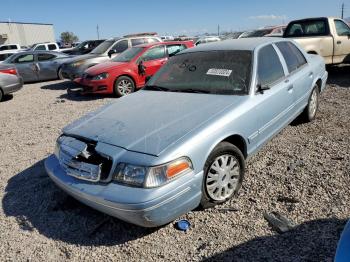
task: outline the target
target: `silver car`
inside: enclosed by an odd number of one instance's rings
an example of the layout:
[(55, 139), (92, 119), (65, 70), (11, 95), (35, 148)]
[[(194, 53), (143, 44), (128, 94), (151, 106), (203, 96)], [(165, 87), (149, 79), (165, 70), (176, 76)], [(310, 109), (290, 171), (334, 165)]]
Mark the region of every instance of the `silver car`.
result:
[(22, 77), (24, 82), (32, 82), (62, 78), (61, 72), (61, 68), (62, 64), (70, 58), (70, 56), (59, 52), (49, 51), (27, 51), (14, 54), (1, 63), (1, 66), (16, 67), (20, 76)]
[(161, 42), (160, 38), (153, 35), (141, 34), (137, 34), (135, 35), (127, 35), (121, 38), (112, 38), (105, 41), (99, 45), (88, 54), (84, 55), (77, 56), (64, 63), (62, 67), (62, 76), (67, 79), (73, 80), (82, 76), (82, 75), (87, 68), (91, 67), (100, 63), (108, 62), (113, 58), (127, 49), (134, 46), (147, 43), (157, 42)]
[(19, 90), (23, 87), (23, 82), (21, 77), (17, 75), (16, 70), (15, 68), (10, 69), (6, 69), (7, 73), (1, 73), (2, 70), (4, 70), (0, 64), (0, 101), (2, 101), (4, 96), (5, 95), (13, 93)]
[(294, 119), (299, 116), (307, 121), (314, 120), (317, 111), (319, 94), (325, 87), (328, 74), (321, 56), (307, 54), (296, 44), (290, 40), (266, 38), (231, 40), (212, 43), (185, 50), (172, 58), (151, 78), (144, 89), (120, 99), (78, 120), (65, 128), (62, 135), (58, 138), (55, 153), (45, 160), (46, 170), (54, 182), (66, 192), (87, 205), (118, 218), (141, 226), (152, 227), (166, 224), (198, 206), (208, 207), (225, 202), (236, 195), (243, 181), (247, 159)]

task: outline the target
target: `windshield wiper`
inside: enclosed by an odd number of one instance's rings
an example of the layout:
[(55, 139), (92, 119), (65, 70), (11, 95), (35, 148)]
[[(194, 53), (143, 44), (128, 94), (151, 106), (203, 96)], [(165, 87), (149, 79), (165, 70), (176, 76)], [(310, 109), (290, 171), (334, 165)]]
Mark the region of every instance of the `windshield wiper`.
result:
[(198, 89), (184, 88), (186, 89), (175, 89), (170, 91), (175, 92), (180, 92), (195, 93), (203, 93), (207, 94), (211, 92), (210, 91)]
[(169, 89), (167, 88), (155, 85), (151, 85), (147, 86), (143, 89), (145, 90), (149, 90), (164, 91), (169, 91)]

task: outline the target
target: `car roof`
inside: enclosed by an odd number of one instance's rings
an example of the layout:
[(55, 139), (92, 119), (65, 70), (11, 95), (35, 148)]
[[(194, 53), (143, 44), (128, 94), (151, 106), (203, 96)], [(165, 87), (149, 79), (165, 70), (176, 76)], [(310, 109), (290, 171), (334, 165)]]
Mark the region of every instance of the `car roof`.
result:
[(240, 50), (253, 51), (258, 47), (271, 43), (273, 43), (283, 41), (291, 41), (283, 38), (269, 37), (259, 37), (255, 38), (247, 38), (235, 39), (231, 39), (215, 42), (199, 45), (193, 48), (187, 49), (181, 52), (183, 54), (184, 53), (197, 52), (207, 51), (227, 50)]
[(41, 53), (49, 54), (58, 55), (69, 56), (61, 52), (51, 51), (40, 50), (32, 51), (34, 50), (30, 50), (26, 51), (21, 51), (15, 54), (43, 54)]
[(144, 44), (141, 44), (134, 47), (150, 47), (163, 44), (164, 45), (180, 44), (184, 44), (189, 41), (168, 41), (164, 42), (156, 42)]

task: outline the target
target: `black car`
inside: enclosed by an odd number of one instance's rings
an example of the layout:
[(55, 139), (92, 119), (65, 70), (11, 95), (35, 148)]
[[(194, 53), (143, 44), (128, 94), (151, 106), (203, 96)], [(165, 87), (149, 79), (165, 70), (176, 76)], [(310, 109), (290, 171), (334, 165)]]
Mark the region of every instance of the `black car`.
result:
[(90, 53), (93, 49), (106, 40), (104, 39), (102, 40), (90, 40), (84, 41), (77, 46), (71, 49), (67, 50), (63, 50), (62, 52), (70, 55), (81, 55)]

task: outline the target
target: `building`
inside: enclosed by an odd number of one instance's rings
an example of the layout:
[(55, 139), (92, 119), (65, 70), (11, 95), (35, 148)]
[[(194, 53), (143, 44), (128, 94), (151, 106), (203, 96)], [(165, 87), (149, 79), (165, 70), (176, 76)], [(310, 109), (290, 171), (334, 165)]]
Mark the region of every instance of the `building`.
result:
[(11, 22), (0, 22), (0, 44), (18, 44), (22, 46), (29, 46), (36, 43), (45, 42), (55, 42), (55, 38), (53, 24), (33, 23)]

